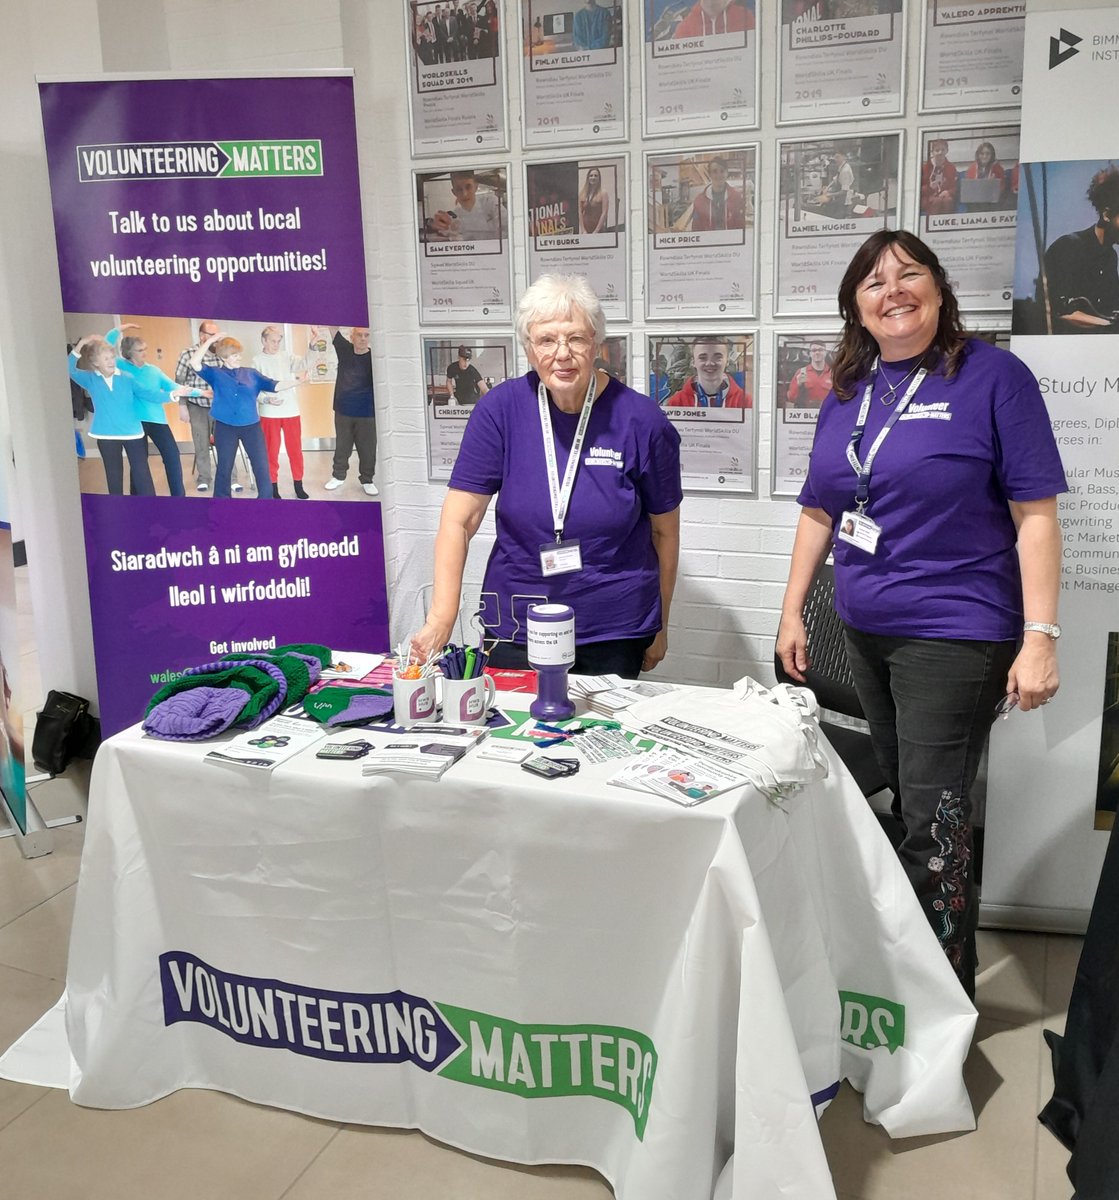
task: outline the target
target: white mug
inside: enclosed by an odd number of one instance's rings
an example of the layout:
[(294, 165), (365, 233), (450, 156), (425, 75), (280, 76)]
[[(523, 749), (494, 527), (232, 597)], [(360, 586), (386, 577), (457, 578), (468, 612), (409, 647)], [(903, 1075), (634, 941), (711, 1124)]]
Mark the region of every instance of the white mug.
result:
[(458, 680), (443, 679), (443, 721), (450, 724), (473, 725), (484, 725), (488, 718), (488, 712), (496, 697), (496, 687), (491, 677), (483, 675), (474, 678)]
[(393, 675), (394, 722), (399, 726), (408, 727), (420, 722), (430, 721), (434, 719), (436, 710), (436, 693), (434, 676), (409, 679)]

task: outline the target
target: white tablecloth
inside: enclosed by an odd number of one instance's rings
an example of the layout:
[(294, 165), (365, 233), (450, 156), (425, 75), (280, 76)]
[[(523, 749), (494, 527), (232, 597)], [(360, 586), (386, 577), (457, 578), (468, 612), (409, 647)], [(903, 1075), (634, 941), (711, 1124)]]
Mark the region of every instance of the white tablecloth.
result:
[[(106, 742), (96, 758), (65, 995), (73, 1101), (100, 1108), (137, 1107), (183, 1087), (206, 1087), (334, 1120), (421, 1129), (449, 1144), (502, 1160), (590, 1164), (611, 1181), (619, 1200), (708, 1200), (732, 1151), (733, 1195), (744, 1200), (826, 1200), (834, 1195), (815, 1120), (844, 1076), (866, 1094), (866, 1116), (897, 1136), (973, 1128), (973, 1117), (960, 1072), (976, 1020), (870, 810), (841, 765), (781, 810), (748, 787), (690, 809), (605, 785), (617, 762), (586, 767), (571, 780), (540, 781), (513, 765), (467, 757), (437, 782), (360, 775), (360, 764), (317, 761), (312, 751), (268, 773), (201, 763), (205, 747), (152, 741), (133, 728)], [(19, 1078), (19, 1042), (0, 1067)]]

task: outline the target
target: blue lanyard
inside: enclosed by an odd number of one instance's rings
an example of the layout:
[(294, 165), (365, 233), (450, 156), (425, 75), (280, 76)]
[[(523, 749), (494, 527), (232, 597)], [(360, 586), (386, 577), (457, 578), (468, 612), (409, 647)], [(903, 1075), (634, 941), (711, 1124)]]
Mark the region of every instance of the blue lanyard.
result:
[(857, 513), (865, 512), (869, 496), (869, 485), (873, 463), (885, 439), (905, 411), (927, 374), (927, 368), (921, 368), (879, 432), (864, 461), (859, 460), (857, 452), (863, 436), (870, 409), (873, 389), (879, 369), (880, 358), (876, 358), (872, 368), (872, 372), (864, 392), (857, 419), (846, 450), (847, 459), (858, 477), (855, 495)]

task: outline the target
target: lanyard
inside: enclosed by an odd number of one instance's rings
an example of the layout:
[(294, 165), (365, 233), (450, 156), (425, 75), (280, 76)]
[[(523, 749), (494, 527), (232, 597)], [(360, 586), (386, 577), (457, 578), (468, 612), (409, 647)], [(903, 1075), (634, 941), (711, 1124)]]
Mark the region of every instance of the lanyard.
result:
[(858, 477), (855, 496), (857, 512), (862, 513), (865, 509), (868, 501), (870, 480), (873, 463), (884, 441), (898, 420), (905, 411), (927, 374), (926, 368), (922, 367), (898, 402), (870, 448), (865, 461), (860, 462), (857, 451), (862, 439), (870, 409), (873, 387), (878, 373), (880, 360), (876, 358), (872, 368), (872, 373), (864, 392), (855, 427), (852, 432), (846, 451), (847, 459)]
[(559, 480), (558, 465), (549, 406), (547, 390), (541, 381), (538, 387), (538, 402), (546, 463), (555, 537), (557, 543), (561, 542), (563, 530), (597, 386), (597, 372), (593, 371), (567, 462), (562, 485)]

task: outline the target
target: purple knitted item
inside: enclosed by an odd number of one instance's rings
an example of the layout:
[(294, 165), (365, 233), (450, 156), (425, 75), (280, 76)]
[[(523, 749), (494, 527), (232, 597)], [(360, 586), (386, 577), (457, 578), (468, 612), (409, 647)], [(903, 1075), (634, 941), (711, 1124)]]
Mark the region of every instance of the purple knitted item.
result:
[(326, 723), (326, 727), (336, 727), (363, 723), (385, 716), (394, 709), (393, 694), (382, 695), (360, 694), (353, 697), (346, 709), (329, 717)]
[(226, 660), (221, 660), (186, 669), (184, 674), (191, 675), (224, 672), (235, 666), (250, 665), (271, 676), (278, 684), (278, 694), (251, 720), (243, 723), (242, 727), (248, 729), (256, 728), (273, 715), (286, 703), (287, 691), (287, 680), (282, 670), (268, 659), (239, 659), (236, 663)]
[(291, 651), (286, 652), (292, 657), (300, 659), (306, 663), (308, 668), (311, 684), (316, 683), (321, 677), (323, 668), (320, 660), (314, 656)]
[(214, 688), (201, 686), (172, 695), (154, 707), (143, 723), (143, 730), (151, 736), (165, 740), (193, 741), (213, 737), (235, 724), (246, 703), (247, 695), (239, 688)]

